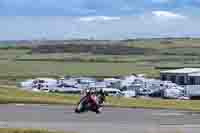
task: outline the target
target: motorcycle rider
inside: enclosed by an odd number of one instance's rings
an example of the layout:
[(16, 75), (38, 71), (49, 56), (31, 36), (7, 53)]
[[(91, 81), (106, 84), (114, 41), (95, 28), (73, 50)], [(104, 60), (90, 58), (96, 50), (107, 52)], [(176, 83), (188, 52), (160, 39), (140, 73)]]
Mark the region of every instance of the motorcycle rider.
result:
[(102, 90), (104, 89), (100, 89), (97, 93), (97, 95), (99, 98), (99, 103), (100, 105), (104, 103), (103, 102), (107, 101), (106, 100), (106, 95), (104, 91)]
[(86, 103), (89, 103), (87, 104), (91, 110), (97, 113), (100, 113), (99, 108), (101, 107), (100, 103), (101, 104), (104, 102), (99, 102), (98, 98), (100, 97), (97, 97), (97, 93), (96, 89), (89, 88), (89, 89), (84, 90), (83, 94), (84, 94), (81, 99), (80, 102), (84, 100), (86, 100)]

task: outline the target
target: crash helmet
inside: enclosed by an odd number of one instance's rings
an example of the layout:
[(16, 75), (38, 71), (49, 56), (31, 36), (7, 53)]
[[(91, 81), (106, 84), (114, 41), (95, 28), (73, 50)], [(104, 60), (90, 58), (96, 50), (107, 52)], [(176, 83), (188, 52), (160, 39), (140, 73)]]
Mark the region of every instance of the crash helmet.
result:
[(89, 93), (90, 91), (90, 89), (86, 89), (86, 93)]
[(96, 91), (94, 88), (91, 88), (90, 91), (93, 95)]
[(87, 95), (91, 94), (90, 93), (90, 90), (89, 89), (85, 89), (86, 96)]

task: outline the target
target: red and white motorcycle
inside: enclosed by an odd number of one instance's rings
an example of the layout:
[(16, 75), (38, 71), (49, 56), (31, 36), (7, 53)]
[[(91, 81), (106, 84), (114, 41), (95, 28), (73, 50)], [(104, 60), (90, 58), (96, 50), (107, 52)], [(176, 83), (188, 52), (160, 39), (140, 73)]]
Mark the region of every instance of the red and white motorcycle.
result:
[(78, 113), (82, 113), (90, 111), (94, 112), (98, 114), (99, 113), (101, 113), (102, 108), (102, 104), (103, 104), (105, 100), (105, 96), (102, 94), (99, 95), (93, 94), (88, 93), (87, 95), (82, 98), (81, 99), (78, 103), (75, 109), (75, 112)]

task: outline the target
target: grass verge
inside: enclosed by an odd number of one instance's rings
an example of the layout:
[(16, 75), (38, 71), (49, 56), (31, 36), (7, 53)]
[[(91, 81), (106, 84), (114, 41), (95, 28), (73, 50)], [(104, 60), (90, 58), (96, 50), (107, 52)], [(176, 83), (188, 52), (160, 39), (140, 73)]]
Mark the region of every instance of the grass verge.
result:
[[(31, 104), (54, 104), (71, 105), (75, 105), (78, 101), (80, 96), (76, 95), (56, 94), (54, 93), (34, 93), (20, 90), (15, 87), (5, 86), (1, 86), (0, 89), (0, 104), (18, 103)], [(190, 100), (186, 101), (176, 100), (172, 100), (152, 99), (142, 99), (124, 98), (112, 97), (108, 97), (107, 101), (106, 106), (118, 107), (139, 108), (163, 109), (176, 109), (185, 110), (200, 111), (200, 101), (194, 101)]]
[(182, 110), (199, 111), (200, 111), (200, 101), (194, 101), (190, 100), (186, 101), (180, 100), (172, 100), (154, 99), (141, 99), (125, 98), (121, 98), (121, 99), (114, 97), (110, 98), (108, 98), (108, 105), (110, 105), (114, 107), (118, 107), (133, 108), (138, 108), (155, 109), (169, 109)]
[(0, 89), (0, 104), (17, 103), (34, 104), (74, 104), (78, 101), (79, 97), (80, 96), (74, 95), (56, 94), (54, 93), (37, 93), (20, 90), (15, 87), (5, 86), (1, 86)]
[[(19, 129), (5, 128), (0, 128), (0, 133), (64, 133), (62, 132), (53, 131), (55, 132), (51, 131), (50, 131), (43, 129)], [(71, 131), (70, 133), (72, 133)]]

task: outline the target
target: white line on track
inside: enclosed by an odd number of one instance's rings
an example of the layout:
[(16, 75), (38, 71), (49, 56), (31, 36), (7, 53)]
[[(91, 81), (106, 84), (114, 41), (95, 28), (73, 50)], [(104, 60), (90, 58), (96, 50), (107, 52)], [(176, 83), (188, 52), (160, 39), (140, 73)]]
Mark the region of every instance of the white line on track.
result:
[(17, 106), (25, 106), (25, 104), (14, 104)]
[(167, 125), (160, 125), (160, 127), (165, 128), (200, 128), (200, 125), (187, 125), (189, 124), (185, 125), (171, 125), (165, 124)]
[(184, 113), (153, 113), (154, 116), (184, 116)]

